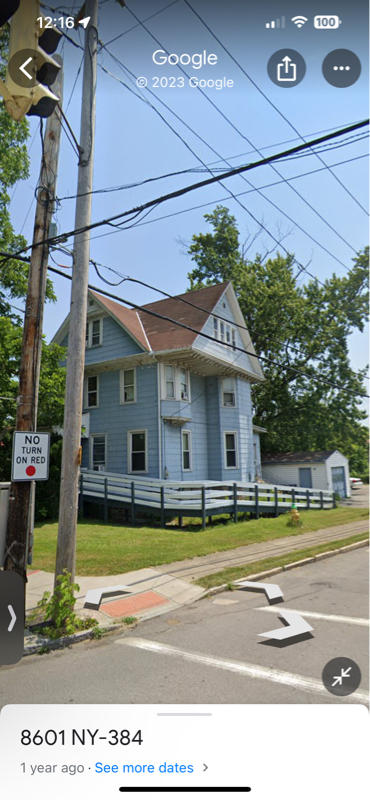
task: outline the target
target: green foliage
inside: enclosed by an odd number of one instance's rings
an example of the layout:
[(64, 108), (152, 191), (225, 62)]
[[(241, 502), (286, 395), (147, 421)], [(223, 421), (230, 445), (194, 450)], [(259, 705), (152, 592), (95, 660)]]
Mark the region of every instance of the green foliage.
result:
[[(250, 261), (241, 243), (235, 219), (226, 208), (219, 206), (211, 213), (204, 216), (213, 229), (211, 233), (194, 235), (188, 251), (196, 266), (189, 275), (191, 289), (231, 280), (257, 354), (271, 361), (262, 361), (266, 381), (253, 387), (253, 401), (257, 425), (267, 428), (267, 433), (261, 436), (262, 451), (268, 453), (305, 450), (338, 449), (349, 458), (351, 468), (359, 473), (365, 472), (367, 467), (367, 430), (362, 423), (366, 416), (360, 405), (359, 394), (367, 394), (363, 379), (366, 369), (356, 373), (351, 369), (347, 339), (354, 330), (363, 331), (368, 315), (368, 280), (369, 252), (367, 247), (353, 259), (353, 266), (342, 279), (334, 274), (321, 285), (310, 279), (303, 286), (292, 254), (284, 256), (277, 252), (272, 258), (258, 254)], [(338, 384), (341, 388), (334, 388), (317, 379), (318, 375), (330, 382)], [(294, 369), (306, 374), (300, 376)]]
[(45, 621), (50, 622), (50, 626), (43, 628), (43, 633), (51, 639), (55, 639), (63, 636), (67, 636), (71, 635), (77, 631), (96, 626), (98, 625), (97, 621), (93, 618), (82, 619), (78, 617), (74, 610), (75, 601), (74, 592), (78, 592), (80, 587), (75, 583), (71, 583), (71, 575), (64, 569), (62, 575), (58, 576), (53, 594), (49, 592), (45, 592), (32, 615), (34, 618), (41, 615)]
[(51, 440), (49, 474), (49, 479), (46, 481), (40, 481), (36, 487), (35, 516), (36, 522), (54, 519), (58, 518), (59, 510), (60, 481), (62, 448), (62, 437), (52, 433)]

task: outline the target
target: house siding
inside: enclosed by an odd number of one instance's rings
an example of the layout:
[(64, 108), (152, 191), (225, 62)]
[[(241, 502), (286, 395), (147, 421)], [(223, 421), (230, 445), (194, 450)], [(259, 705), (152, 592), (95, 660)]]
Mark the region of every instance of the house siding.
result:
[[(165, 400), (161, 404), (162, 417), (176, 416), (189, 417), (189, 421), (180, 426), (174, 426), (162, 419), (163, 467), (167, 474), (168, 479), (173, 480), (195, 481), (208, 479), (207, 426), (206, 378), (192, 374), (190, 376), (191, 403)], [(192, 447), (192, 469), (184, 471), (182, 459), (182, 430), (187, 430), (191, 431)]]
[(142, 349), (122, 327), (109, 316), (102, 317), (103, 331), (102, 344), (90, 348), (86, 348), (85, 355), (85, 366), (89, 366), (93, 364), (99, 364), (102, 362), (121, 358), (140, 353)]
[(199, 336), (196, 341), (196, 348), (203, 352), (224, 360), (230, 362), (236, 361), (238, 367), (254, 372), (249, 356), (235, 349), (235, 352), (231, 346), (226, 346), (214, 338), (213, 316), (216, 315), (225, 319), (235, 328), (236, 334), (236, 345), (238, 348), (245, 349), (245, 345), (240, 334), (240, 330), (236, 325), (233, 313), (226, 295), (223, 295), (201, 331), (212, 338), (212, 340)]
[[(148, 467), (146, 475), (159, 478), (158, 415), (157, 382), (157, 365), (136, 367), (137, 402), (128, 404), (120, 404), (120, 370), (102, 372), (99, 376), (99, 407), (90, 409), (90, 434), (107, 434), (107, 463), (106, 467), (108, 471), (126, 474), (128, 471), (127, 432), (133, 430), (147, 430)], [(83, 449), (82, 466), (89, 468), (89, 440), (84, 440), (82, 444)]]

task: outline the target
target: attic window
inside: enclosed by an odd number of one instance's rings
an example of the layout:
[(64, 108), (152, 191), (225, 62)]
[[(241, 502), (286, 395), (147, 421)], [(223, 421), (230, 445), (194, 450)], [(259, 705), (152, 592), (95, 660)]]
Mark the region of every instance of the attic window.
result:
[(102, 343), (102, 320), (100, 317), (99, 319), (89, 320), (86, 325), (86, 347), (89, 348), (97, 346)]
[(90, 298), (89, 301), (89, 305), (90, 307), (94, 306), (94, 300)]

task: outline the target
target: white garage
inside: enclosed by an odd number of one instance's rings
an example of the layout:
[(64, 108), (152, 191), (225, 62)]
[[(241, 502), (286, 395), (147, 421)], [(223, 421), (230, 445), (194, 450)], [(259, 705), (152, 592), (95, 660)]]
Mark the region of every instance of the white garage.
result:
[(350, 497), (350, 480), (348, 460), (339, 450), (327, 450), (310, 452), (303, 451), (291, 453), (281, 453), (269, 455), (262, 454), (262, 473), (263, 479), (270, 483), (332, 491), (336, 492), (341, 498)]

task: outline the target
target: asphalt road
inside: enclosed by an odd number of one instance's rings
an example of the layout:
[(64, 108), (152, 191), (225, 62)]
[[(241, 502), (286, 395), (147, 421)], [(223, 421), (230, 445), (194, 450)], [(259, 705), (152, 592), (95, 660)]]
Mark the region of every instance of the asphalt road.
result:
[[(368, 661), (368, 591), (369, 557), (367, 548), (362, 548), (277, 575), (268, 582), (280, 585), (285, 596), (281, 609), (298, 611), (314, 627), (310, 638), (280, 648), (257, 635), (281, 626), (278, 606), (269, 606), (264, 594), (240, 590), (221, 594), (195, 603), (182, 609), (142, 623), (129, 632), (46, 655), (25, 658), (17, 665), (0, 669), (0, 706), (9, 703), (322, 703), (365, 702), (369, 684)], [(337, 656), (346, 656), (358, 664), (362, 674), (362, 681), (357, 693), (346, 698), (335, 697), (322, 686), (321, 673), (326, 663)]]

